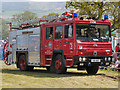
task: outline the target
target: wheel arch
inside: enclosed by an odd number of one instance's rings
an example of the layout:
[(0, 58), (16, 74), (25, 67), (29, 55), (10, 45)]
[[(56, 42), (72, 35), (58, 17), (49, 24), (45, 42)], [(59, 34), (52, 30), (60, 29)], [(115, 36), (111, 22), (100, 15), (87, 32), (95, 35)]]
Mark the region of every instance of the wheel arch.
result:
[(58, 55), (59, 54), (61, 54), (63, 59), (65, 59), (65, 58), (63, 50), (53, 50), (52, 62), (54, 59), (54, 57)]
[[(63, 50), (54, 50), (53, 57), (52, 57), (52, 62), (51, 62), (52, 64), (51, 64), (51, 68), (50, 69), (51, 72), (54, 72), (58, 74), (65, 73), (67, 69), (65, 64), (67, 64), (65, 63), (65, 56), (64, 56), (64, 53)], [(60, 67), (59, 66), (58, 64), (59, 64), (59, 62), (57, 62), (59, 60), (61, 63)], [(59, 70), (56, 68), (58, 66), (58, 68), (60, 68)], [(58, 64), (56, 64), (56, 61)]]
[(51, 72), (55, 72), (53, 68), (54, 68), (54, 65), (53, 65), (55, 58), (58, 54), (61, 54), (63, 59), (64, 59), (64, 55), (63, 50), (53, 50), (53, 54), (51, 63), (50, 70)]
[(19, 58), (21, 55), (25, 55), (27, 62), (28, 60), (28, 51), (17, 51), (16, 54), (16, 64), (17, 68), (19, 68), (18, 61), (19, 63)]

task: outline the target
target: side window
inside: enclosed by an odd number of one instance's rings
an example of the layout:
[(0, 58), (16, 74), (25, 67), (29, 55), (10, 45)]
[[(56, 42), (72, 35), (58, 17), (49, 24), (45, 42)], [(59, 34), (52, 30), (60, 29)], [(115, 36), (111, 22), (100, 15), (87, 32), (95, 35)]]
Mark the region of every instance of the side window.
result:
[(63, 27), (64, 26), (56, 26), (55, 29), (55, 39), (62, 39)]
[(73, 36), (73, 25), (65, 25), (65, 30), (64, 28), (65, 36), (63, 37), (68, 38), (72, 38)]
[(46, 40), (49, 40), (53, 39), (53, 27), (50, 27), (46, 28)]

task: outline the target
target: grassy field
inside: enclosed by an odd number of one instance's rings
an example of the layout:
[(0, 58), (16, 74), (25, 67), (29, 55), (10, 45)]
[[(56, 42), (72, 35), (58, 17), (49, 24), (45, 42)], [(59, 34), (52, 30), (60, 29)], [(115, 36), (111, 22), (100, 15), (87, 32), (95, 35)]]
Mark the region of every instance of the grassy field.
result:
[(87, 75), (86, 71), (78, 71), (75, 69), (68, 69), (66, 74), (56, 74), (48, 72), (47, 72), (45, 68), (35, 68), (35, 70), (33, 71), (29, 71), (23, 72), (18, 70), (15, 65), (7, 66), (4, 64), (3, 63), (1, 68), (2, 70), (2, 88), (118, 88), (118, 72), (114, 71), (100, 70), (98, 71), (97, 75)]

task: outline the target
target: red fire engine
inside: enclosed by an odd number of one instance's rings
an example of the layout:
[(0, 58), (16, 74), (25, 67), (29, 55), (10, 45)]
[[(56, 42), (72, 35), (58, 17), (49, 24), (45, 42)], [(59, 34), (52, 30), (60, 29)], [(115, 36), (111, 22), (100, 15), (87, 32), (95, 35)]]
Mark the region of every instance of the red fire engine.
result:
[(84, 21), (83, 17), (79, 18), (77, 13), (70, 14), (66, 12), (65, 14), (52, 16), (47, 17), (28, 21), (14, 25), (11, 22), (10, 25), (9, 41), (5, 44), (4, 48), (3, 53), (4, 60), (6, 65), (16, 64), (18, 69), (19, 68), (23, 71), (29, 70), (33, 70), (34, 67), (46, 67), (48, 71), (49, 70), (53, 72), (60, 73), (65, 73), (68, 67), (69, 68), (76, 68), (79, 70), (86, 70), (88, 74), (96, 74), (98, 70), (99, 66), (103, 66), (109, 65), (112, 59), (111, 54), (112, 56), (112, 52), (111, 31), (111, 24), (109, 20), (107, 15), (105, 15), (103, 20), (96, 21), (89, 18), (85, 20)]

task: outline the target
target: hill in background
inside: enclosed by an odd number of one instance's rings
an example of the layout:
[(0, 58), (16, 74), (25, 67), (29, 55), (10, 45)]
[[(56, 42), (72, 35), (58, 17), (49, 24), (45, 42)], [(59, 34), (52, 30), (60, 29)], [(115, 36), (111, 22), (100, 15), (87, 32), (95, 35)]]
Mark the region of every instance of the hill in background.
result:
[(12, 17), (13, 14), (21, 13), (25, 11), (26, 10), (32, 12), (36, 14), (36, 16), (41, 17), (44, 15), (46, 15), (52, 12), (59, 13), (60, 14), (68, 10), (65, 9), (65, 2), (3, 2), (2, 5), (2, 14), (3, 18), (6, 17)]

